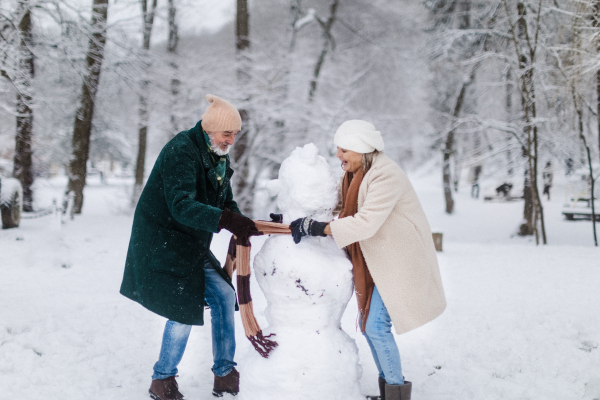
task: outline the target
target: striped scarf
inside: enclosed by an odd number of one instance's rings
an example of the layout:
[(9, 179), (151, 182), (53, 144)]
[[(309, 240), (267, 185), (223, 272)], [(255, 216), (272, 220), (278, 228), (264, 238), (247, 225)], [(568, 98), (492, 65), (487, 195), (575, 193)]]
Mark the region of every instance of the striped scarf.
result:
[[(269, 354), (278, 344), (269, 338), (275, 335), (274, 333), (264, 336), (260, 327), (254, 315), (251, 295), (250, 290), (250, 278), (251, 274), (250, 261), (251, 248), (249, 241), (245, 244), (234, 236), (231, 237), (226, 260), (224, 268), (230, 277), (237, 268), (237, 286), (238, 302), (243, 325), (246, 336), (262, 357), (268, 358)], [(263, 234), (291, 234), (290, 226), (279, 223), (263, 221), (254, 221), (258, 230)]]

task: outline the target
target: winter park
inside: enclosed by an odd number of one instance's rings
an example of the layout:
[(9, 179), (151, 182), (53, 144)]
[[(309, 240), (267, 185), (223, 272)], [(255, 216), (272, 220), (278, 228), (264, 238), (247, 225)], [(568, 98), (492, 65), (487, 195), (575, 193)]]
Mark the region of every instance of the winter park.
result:
[(61, 399), (420, 400), (577, 400), (600, 400), (600, 90), (600, 5), (599, 1), (503, 0), (258, 0), (1, 0), (0, 15), (0, 389), (6, 398)]

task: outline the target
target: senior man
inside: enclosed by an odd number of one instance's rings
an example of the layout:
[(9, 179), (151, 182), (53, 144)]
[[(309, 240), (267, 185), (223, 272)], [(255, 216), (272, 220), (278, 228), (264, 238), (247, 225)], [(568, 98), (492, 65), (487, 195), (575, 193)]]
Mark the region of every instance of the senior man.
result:
[(213, 95), (207, 95), (206, 100), (210, 103), (204, 115), (194, 128), (181, 132), (165, 145), (157, 159), (136, 207), (122, 285), (120, 292), (155, 313), (167, 318), (159, 358), (155, 365), (149, 393), (154, 400), (180, 400), (184, 398), (175, 379), (178, 365), (183, 355), (192, 325), (204, 325), (203, 313), (205, 304), (210, 307), (211, 313), (214, 385), (213, 395), (220, 397), (225, 393), (237, 394), (239, 390), (239, 376), (234, 359), (235, 347), (234, 312), (238, 307), (231, 277), (226, 273), (210, 250), (213, 233), (226, 229), (243, 241), (258, 233), (254, 222), (241, 214), (233, 198), (230, 180), (233, 173), (228, 154), (241, 127), (241, 119), (238, 110), (230, 103)]

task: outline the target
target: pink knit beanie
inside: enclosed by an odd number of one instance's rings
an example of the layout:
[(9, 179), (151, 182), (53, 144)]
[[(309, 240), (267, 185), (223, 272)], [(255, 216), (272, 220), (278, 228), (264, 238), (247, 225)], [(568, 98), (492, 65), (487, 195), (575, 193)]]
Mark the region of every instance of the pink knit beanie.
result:
[(231, 103), (212, 94), (206, 94), (206, 100), (210, 103), (206, 111), (202, 116), (202, 120), (201, 125), (206, 132), (235, 131), (239, 131), (241, 128), (241, 117), (238, 111)]

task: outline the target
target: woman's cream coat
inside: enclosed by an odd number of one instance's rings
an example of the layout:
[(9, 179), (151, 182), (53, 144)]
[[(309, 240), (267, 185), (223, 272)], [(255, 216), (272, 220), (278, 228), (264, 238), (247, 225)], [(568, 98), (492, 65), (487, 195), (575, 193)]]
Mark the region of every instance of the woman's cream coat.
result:
[(421, 326), (434, 319), (442, 313), (446, 307), (446, 302), (430, 227), (417, 196), (408, 178), (399, 166), (383, 153), (379, 153), (375, 158), (371, 168), (364, 177), (359, 190), (358, 203), (358, 212), (353, 216), (332, 221), (330, 225), (333, 237), (338, 247), (343, 248), (350, 244), (358, 241), (367, 265), (394, 325), (397, 334), (401, 334)]

